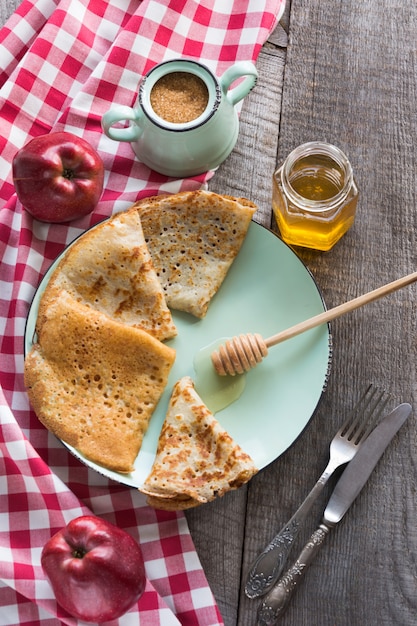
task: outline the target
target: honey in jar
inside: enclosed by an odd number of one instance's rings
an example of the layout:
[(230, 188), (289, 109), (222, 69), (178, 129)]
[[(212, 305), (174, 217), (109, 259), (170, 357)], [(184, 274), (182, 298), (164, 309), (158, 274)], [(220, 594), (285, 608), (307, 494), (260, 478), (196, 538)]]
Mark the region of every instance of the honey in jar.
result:
[(273, 210), (282, 239), (290, 245), (300, 246), (325, 251), (329, 251), (354, 223), (358, 196), (358, 190), (354, 180), (351, 165), (343, 152), (335, 146), (320, 142), (311, 142), (302, 145), (293, 150), (282, 165), (273, 175)]

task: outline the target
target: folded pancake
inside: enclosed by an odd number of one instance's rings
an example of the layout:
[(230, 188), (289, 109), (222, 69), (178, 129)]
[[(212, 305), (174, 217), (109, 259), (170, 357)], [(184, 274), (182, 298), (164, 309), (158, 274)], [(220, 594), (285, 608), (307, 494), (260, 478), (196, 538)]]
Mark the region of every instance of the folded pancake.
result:
[(193, 380), (188, 377), (182, 377), (174, 386), (166, 417), (160, 435), (155, 460), (150, 473), (140, 490), (147, 495), (147, 502), (152, 507), (167, 510), (176, 510), (187, 509), (212, 500), (223, 495), (228, 491), (238, 488), (249, 480), (257, 471), (251, 457), (245, 453), (224, 429), (205, 405), (195, 390)]
[(135, 206), (139, 213), (146, 242), (148, 246), (159, 278), (163, 287), (167, 303), (170, 308), (187, 312), (199, 318), (206, 316), (210, 301), (220, 287), (243, 242), (253, 215), (258, 207), (246, 199), (220, 195), (201, 190), (192, 192), (184, 192), (168, 196), (158, 196), (141, 200)]
[(145, 330), (161, 341), (176, 335), (176, 329), (167, 306), (162, 288), (155, 271), (149, 251), (145, 242), (139, 217), (136, 211), (127, 211), (117, 214), (88, 231), (69, 248), (52, 275), (41, 300), (38, 319), (38, 331), (43, 321), (45, 312), (63, 288), (79, 302), (105, 314), (117, 321)]
[(58, 437), (75, 448), (91, 461), (115, 471), (130, 472), (140, 448), (152, 414), (167, 383), (169, 373), (175, 358), (175, 351), (142, 330), (118, 322), (76, 301), (66, 291), (62, 291), (49, 306), (36, 343), (25, 359), (24, 377), (30, 401), (40, 421)]

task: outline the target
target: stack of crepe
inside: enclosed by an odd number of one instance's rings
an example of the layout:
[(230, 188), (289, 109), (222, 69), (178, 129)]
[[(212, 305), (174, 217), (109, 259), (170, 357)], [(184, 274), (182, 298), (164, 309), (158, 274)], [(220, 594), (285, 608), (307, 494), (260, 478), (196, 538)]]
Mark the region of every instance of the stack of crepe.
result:
[(59, 438), (76, 448), (90, 460), (114, 471), (129, 472), (133, 470), (133, 463), (138, 453), (152, 413), (167, 383), (169, 372), (175, 360), (175, 351), (142, 330), (115, 321), (103, 314), (80, 303), (62, 289), (50, 304), (38, 333), (38, 341), (28, 355), (25, 364), (25, 380), (30, 400), (40, 421)]
[[(170, 309), (182, 310), (200, 318), (206, 315), (210, 302), (219, 289), (243, 242), (256, 206), (244, 199), (237, 199), (202, 191), (147, 198), (89, 230), (69, 248), (56, 267), (41, 298), (36, 328), (37, 339), (25, 361), (25, 382), (30, 400), (39, 419), (55, 435), (75, 448), (92, 461), (117, 472), (131, 472), (151, 417), (168, 382), (169, 374), (175, 359), (175, 351), (162, 342), (175, 336), (177, 332)], [(214, 457), (221, 466), (220, 473), (202, 473), (200, 496), (195, 481), (192, 489), (172, 471), (172, 481), (176, 477), (175, 487), (169, 497), (160, 498), (155, 491), (163, 488), (155, 478), (160, 472), (157, 464), (152, 470), (150, 503), (165, 508), (184, 508), (207, 501), (247, 481), (255, 470), (249, 459), (210, 417), (207, 433), (211, 432), (217, 445), (222, 440), (222, 455)], [(173, 424), (172, 411), (181, 396), (183, 409), (189, 404), (190, 415), (195, 415), (196, 399), (189, 382), (180, 381), (180, 387), (175, 387), (167, 419), (171, 429)], [(194, 449), (188, 456), (191, 471), (198, 475), (203, 449), (198, 443), (200, 431), (189, 423)], [(161, 433), (157, 459), (170, 447), (165, 425)]]

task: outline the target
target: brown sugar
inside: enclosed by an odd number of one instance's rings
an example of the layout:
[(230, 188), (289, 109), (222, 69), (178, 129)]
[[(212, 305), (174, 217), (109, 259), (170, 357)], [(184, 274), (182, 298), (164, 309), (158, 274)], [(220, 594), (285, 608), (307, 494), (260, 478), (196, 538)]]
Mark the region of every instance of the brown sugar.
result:
[(151, 91), (150, 98), (151, 105), (155, 113), (160, 117), (168, 122), (180, 124), (194, 120), (202, 114), (207, 107), (208, 99), (208, 91), (204, 81), (197, 76), (193, 74), (185, 72), (174, 72), (165, 75), (156, 82)]

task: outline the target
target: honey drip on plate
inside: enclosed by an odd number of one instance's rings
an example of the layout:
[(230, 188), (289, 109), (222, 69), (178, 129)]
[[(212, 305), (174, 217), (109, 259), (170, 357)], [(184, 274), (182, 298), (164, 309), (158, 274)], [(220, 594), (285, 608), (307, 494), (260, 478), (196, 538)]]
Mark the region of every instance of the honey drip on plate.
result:
[(211, 360), (211, 353), (228, 339), (223, 338), (201, 349), (194, 357), (195, 383), (196, 390), (206, 405), (213, 413), (217, 413), (237, 400), (245, 390), (246, 378), (245, 374), (233, 376), (219, 376), (215, 370)]

